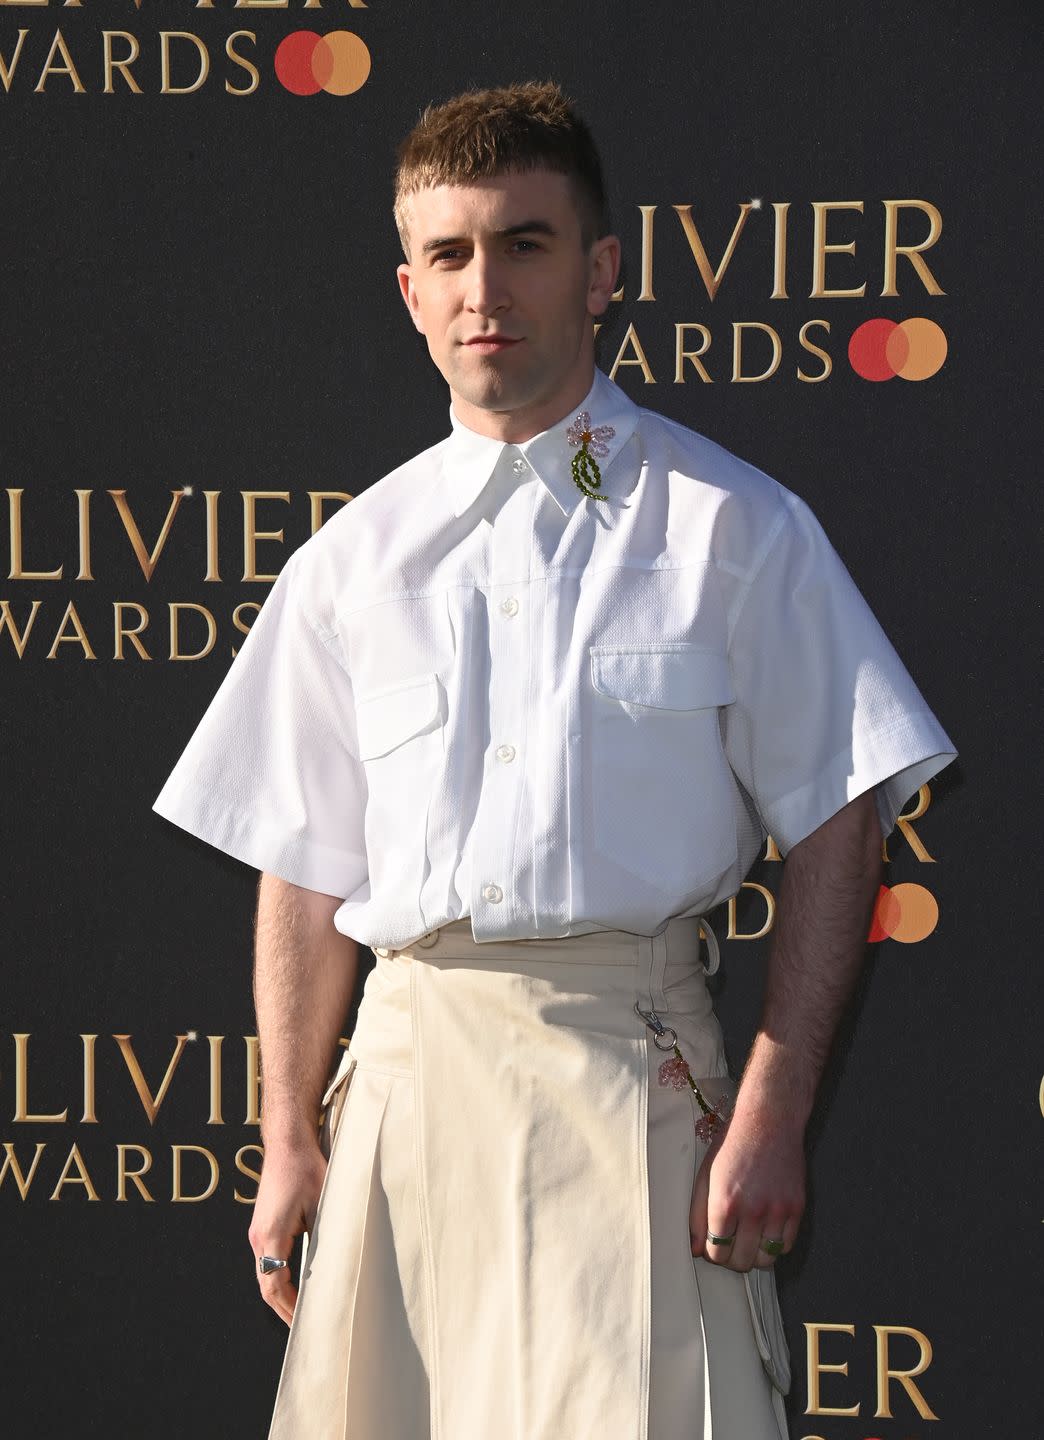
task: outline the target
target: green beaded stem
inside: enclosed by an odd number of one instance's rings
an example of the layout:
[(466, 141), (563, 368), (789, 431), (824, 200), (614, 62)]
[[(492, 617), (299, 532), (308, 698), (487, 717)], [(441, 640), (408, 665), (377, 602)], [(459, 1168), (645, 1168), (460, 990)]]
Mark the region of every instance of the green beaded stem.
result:
[(598, 464), (588, 451), (586, 441), (573, 457), (571, 463), (571, 472), (575, 482), (584, 494), (593, 499), (605, 501), (609, 497), (596, 493), (592, 487), (600, 486), (601, 477)]
[(699, 1088), (694, 1081), (677, 1043), (675, 1043), (673, 1049), (676, 1056), (686, 1064), (686, 1077), (690, 1086), (693, 1091), (697, 1101), (706, 1116), (714, 1116), (715, 1122), (719, 1118), (707, 1103)]

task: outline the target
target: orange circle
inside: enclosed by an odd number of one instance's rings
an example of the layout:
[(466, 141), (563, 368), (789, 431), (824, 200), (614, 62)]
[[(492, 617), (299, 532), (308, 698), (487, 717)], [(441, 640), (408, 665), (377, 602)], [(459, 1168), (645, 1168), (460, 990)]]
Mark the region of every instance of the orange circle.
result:
[(937, 925), (939, 917), (938, 905), (933, 895), (924, 886), (908, 882), (892, 887), (892, 897), (899, 901), (900, 913), (899, 920), (892, 930), (892, 938), (902, 943), (914, 943), (924, 939), (933, 932)]
[[(913, 317), (900, 323), (889, 343), (889, 360), (893, 362), (896, 373), (903, 379), (917, 381), (929, 378), (938, 372), (945, 360), (947, 352), (946, 335), (936, 323), (924, 317)], [(899, 363), (892, 358), (891, 344), (901, 332), (907, 343), (907, 353)]]
[(316, 49), (313, 66), (318, 81), (320, 76), (315, 68), (320, 48), (324, 51), (323, 60), (324, 78), (318, 82), (327, 93), (342, 96), (354, 93), (365, 84), (371, 69), (371, 55), (365, 43), (353, 32), (338, 30), (325, 34)]

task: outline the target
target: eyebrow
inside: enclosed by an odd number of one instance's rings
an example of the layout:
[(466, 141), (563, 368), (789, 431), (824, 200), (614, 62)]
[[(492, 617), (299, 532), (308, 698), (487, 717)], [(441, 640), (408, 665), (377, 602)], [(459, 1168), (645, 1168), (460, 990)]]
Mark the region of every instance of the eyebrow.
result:
[[(497, 238), (509, 238), (525, 234), (539, 234), (554, 238), (558, 232), (547, 220), (533, 219), (494, 232)], [(422, 253), (427, 254), (443, 247), (466, 243), (464, 237), (443, 237), (426, 241), (422, 248)]]

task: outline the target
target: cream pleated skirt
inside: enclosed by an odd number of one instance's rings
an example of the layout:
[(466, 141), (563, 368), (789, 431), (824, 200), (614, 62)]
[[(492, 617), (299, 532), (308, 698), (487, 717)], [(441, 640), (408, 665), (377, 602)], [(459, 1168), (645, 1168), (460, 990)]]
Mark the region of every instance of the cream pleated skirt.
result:
[(675, 919), (655, 938), (615, 930), (566, 939), (475, 943), (468, 919), (444, 926), (399, 951), (380, 951), (365, 984), (354, 1034), (324, 1098), (329, 1161), (312, 1232), (305, 1239), (300, 1285), (267, 1440), (788, 1440), (783, 1402), (791, 1372), (771, 1268), (738, 1273), (691, 1255), (688, 1219), (694, 1176), (705, 1149), (694, 1134), (695, 1096), (657, 1083), (663, 1053), (634, 1005), (654, 1011), (675, 1031), (694, 1078), (712, 1098), (733, 1087), (706, 984), (697, 919)]

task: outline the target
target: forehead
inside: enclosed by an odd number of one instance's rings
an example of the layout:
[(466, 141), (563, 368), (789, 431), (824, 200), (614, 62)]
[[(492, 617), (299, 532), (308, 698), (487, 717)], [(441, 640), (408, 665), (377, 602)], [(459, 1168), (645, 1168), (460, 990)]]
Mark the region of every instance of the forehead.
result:
[(411, 247), (415, 247), (436, 236), (459, 237), (497, 232), (533, 220), (549, 221), (560, 232), (568, 234), (571, 226), (580, 229), (570, 178), (547, 169), (520, 173), (510, 172), (464, 184), (448, 184), (422, 188), (409, 196), (406, 209)]

